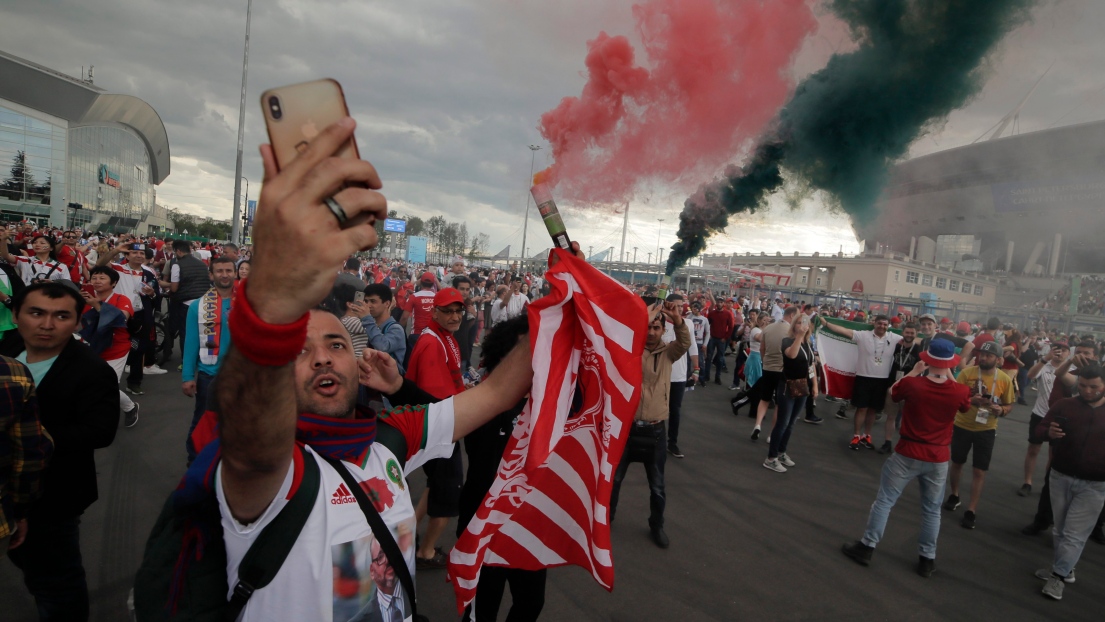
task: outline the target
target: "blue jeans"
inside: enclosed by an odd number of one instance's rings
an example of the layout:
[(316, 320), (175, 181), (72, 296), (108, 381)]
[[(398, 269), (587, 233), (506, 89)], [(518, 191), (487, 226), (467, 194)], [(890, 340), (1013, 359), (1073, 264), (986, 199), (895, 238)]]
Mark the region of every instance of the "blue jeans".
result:
[(1094, 527), (1105, 503), (1105, 482), (1088, 481), (1069, 476), (1052, 469), (1050, 479), (1050, 493), (1054, 519), (1053, 543), (1054, 549), (1052, 572), (1066, 578), (1078, 562), (1087, 539)]
[(653, 528), (662, 528), (664, 524), (664, 513), (666, 501), (664, 478), (667, 444), (666, 431), (664, 421), (653, 425), (639, 426), (634, 423), (631, 428), (624, 452), (614, 475), (613, 484), (610, 501), (610, 520), (613, 522), (619, 497), (620, 487), (631, 462), (640, 462), (644, 464), (650, 491), (650, 510), (649, 525)]
[(892, 508), (908, 483), (916, 478), (920, 484), (922, 517), (919, 539), (919, 556), (935, 560), (937, 540), (940, 526), (940, 507), (948, 470), (948, 462), (937, 463), (915, 460), (894, 452), (883, 464), (879, 491), (870, 511), (862, 543), (874, 548), (881, 539)]
[(29, 527), (27, 538), (21, 546), (8, 552), (12, 562), (22, 571), (25, 585), (35, 600), (40, 621), (70, 621), (89, 620), (89, 598), (79, 541), (79, 517), (35, 519), (33, 514), (28, 521)]
[(702, 381), (705, 382), (710, 379), (711, 364), (715, 365), (715, 380), (720, 381), (721, 372), (724, 366), (724, 354), (727, 343), (726, 339), (722, 338), (715, 338), (711, 337), (707, 343), (707, 352), (705, 361), (702, 367)]
[(786, 380), (780, 382), (776, 391), (776, 401), (777, 407), (775, 424), (771, 433), (768, 458), (773, 459), (785, 452), (792, 432), (793, 425), (800, 413), (802, 413), (808, 396), (796, 397), (790, 397), (786, 395)]

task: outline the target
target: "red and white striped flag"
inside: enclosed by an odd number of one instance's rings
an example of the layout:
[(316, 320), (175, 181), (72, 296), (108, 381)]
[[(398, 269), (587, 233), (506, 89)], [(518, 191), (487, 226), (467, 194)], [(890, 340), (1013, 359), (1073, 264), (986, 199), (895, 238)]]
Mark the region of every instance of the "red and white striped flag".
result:
[(493, 486), (449, 555), (449, 573), (455, 588), (459, 612), (474, 599), (482, 564), (532, 570), (571, 564), (585, 568), (609, 591), (613, 586), (613, 562), (610, 549), (609, 504), (614, 471), (619, 463), (640, 397), (641, 360), (648, 319), (643, 301), (582, 260), (562, 250), (553, 249), (559, 260), (545, 275), (552, 292), (529, 305), (530, 335), (534, 374), (530, 397), (505, 451)]

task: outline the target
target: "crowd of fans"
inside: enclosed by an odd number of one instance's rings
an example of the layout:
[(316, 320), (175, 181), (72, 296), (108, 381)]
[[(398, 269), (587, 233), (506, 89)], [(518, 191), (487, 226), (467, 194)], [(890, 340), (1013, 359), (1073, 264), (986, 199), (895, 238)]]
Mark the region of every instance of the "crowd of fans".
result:
[[(1090, 315), (1105, 315), (1105, 278), (1099, 276), (1081, 277), (1076, 313)], [(1042, 309), (1054, 310), (1060, 313), (1068, 312), (1073, 287), (1068, 283), (1053, 294), (1036, 302), (1034, 307)]]
[[(19, 362), (2, 371), (11, 397), (29, 408), (28, 391), (56, 383), (60, 374), (82, 379), (80, 420), (57, 401), (66, 391), (41, 398), (36, 417), (20, 421), (22, 483), (5, 491), (0, 514), (0, 545), (10, 548), (40, 609), (73, 619), (87, 619), (88, 601), (77, 536), (80, 514), (96, 499), (94, 451), (112, 444), (120, 416), (126, 429), (137, 425), (143, 375), (173, 373), (173, 349), (178, 346), (182, 393), (196, 402), (185, 445), (187, 465), (202, 469), (213, 434), (210, 393), (230, 353), (237, 309), (234, 296), (252, 270), (253, 247), (166, 239), (160, 236), (106, 235), (23, 224), (0, 233), (0, 352)], [(752, 441), (769, 429), (766, 468), (781, 474), (796, 464), (786, 449), (796, 419), (820, 423), (812, 408), (825, 389), (814, 331), (832, 317), (857, 327), (831, 329), (858, 344), (887, 375), (861, 386), (851, 450), (874, 449), (870, 424), (883, 414), (886, 395), (909, 402), (908, 391), (892, 394), (891, 386), (925, 359), (955, 384), (960, 352), (966, 369), (973, 348), (993, 357), (1008, 380), (1011, 398), (1023, 405), (1045, 359), (1058, 368), (1051, 349), (1076, 341), (1093, 352), (1082, 366), (1101, 361), (1096, 341), (1038, 326), (1024, 332), (993, 319), (983, 324), (821, 305), (776, 295), (736, 296), (701, 288), (672, 288), (661, 301), (657, 285), (625, 285), (644, 300), (651, 310), (642, 404), (633, 430), (650, 449), (626, 454), (616, 474), (611, 519), (628, 462), (645, 461), (652, 496), (651, 537), (660, 548), (670, 546), (662, 524), (664, 455), (680, 458), (678, 424), (683, 393), (713, 383), (739, 392), (728, 398), (735, 414), (747, 403), (755, 420)], [(441, 266), (354, 254), (346, 257), (321, 308), (340, 320), (357, 361), (379, 354), (405, 379), (393, 392), (361, 387), (357, 405), (382, 414), (402, 405), (445, 402), (478, 386), (526, 331), (526, 306), (550, 292), (542, 273), (473, 264), (458, 256)], [(428, 571), (446, 567), (447, 554), (437, 545), (451, 517), (460, 517), (461, 532), (493, 481), (499, 458), (479, 459), (490, 445), (500, 452), (521, 407), (515, 405), (472, 431), (468, 472), (464, 473), (459, 444), (443, 443), (417, 461), (426, 473), (426, 493), (412, 506), (415, 568)], [(544, 570), (518, 577), (512, 619), (537, 619), (544, 596)], [(1100, 314), (1105, 280), (1083, 280), (1083, 307)], [(414, 458), (436, 432), (426, 423), (421, 437), (411, 436), (393, 454)], [(877, 541), (868, 531), (863, 541), (845, 548), (845, 554), (866, 565)], [(927, 535), (918, 572), (931, 576), (936, 535)], [(341, 381), (338, 375), (314, 378), (312, 388), (325, 396)], [(896, 418), (890, 409), (881, 453), (892, 453)], [(958, 471), (953, 465), (952, 493), (944, 509), (958, 508)], [(498, 599), (485, 598), (478, 619), (494, 618)], [(393, 596), (380, 610), (407, 613), (402, 596)], [(923, 358), (920, 353), (943, 353), (932, 341), (945, 341), (949, 359)], [(962, 524), (973, 529), (975, 497)], [(410, 527), (403, 527), (399, 540), (410, 546)], [(872, 520), (884, 527), (889, 506)], [(373, 543), (372, 558), (391, 560)], [(942, 461), (963, 466), (955, 451)], [(489, 584), (508, 581), (488, 571)], [(1092, 537), (1105, 541), (1099, 520)], [(393, 470), (385, 474), (405, 492)], [(847, 418), (843, 400), (836, 416)], [(762, 428), (769, 413), (774, 423)]]

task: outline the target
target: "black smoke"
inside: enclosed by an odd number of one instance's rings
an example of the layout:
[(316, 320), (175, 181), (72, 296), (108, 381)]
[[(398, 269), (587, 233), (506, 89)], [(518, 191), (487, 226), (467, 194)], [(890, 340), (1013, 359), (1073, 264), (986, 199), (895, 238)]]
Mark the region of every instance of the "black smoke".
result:
[(859, 47), (851, 53), (833, 55), (826, 66), (801, 83), (743, 168), (729, 167), (724, 178), (703, 186), (685, 202), (676, 242), (667, 262), (668, 275), (705, 249), (708, 236), (725, 229), (730, 215), (755, 211), (783, 184), (783, 175), (804, 181), (811, 188), (829, 192), (857, 226), (874, 219), (876, 202), (887, 178), (890, 166), (906, 154), (910, 145), (934, 125), (978, 95), (987, 75), (987, 59), (1003, 36), (1027, 21), (1037, 0), (833, 0), (829, 5), (834, 13), (848, 24)]

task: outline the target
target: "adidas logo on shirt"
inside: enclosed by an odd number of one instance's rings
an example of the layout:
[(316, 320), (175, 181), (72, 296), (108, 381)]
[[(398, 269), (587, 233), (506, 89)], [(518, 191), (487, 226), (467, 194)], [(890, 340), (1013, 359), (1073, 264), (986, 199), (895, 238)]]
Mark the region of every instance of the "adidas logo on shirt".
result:
[(342, 504), (357, 503), (356, 499), (351, 494), (345, 484), (341, 483), (336, 491), (332, 495), (330, 502), (335, 505)]

